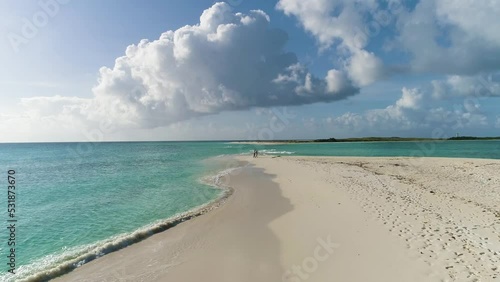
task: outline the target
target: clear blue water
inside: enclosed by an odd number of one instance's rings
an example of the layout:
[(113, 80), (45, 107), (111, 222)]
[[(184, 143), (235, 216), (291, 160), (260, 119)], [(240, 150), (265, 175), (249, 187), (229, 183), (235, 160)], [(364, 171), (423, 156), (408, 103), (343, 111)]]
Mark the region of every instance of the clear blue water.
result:
[(16, 245), (17, 277), (7, 273), (6, 258), (8, 251), (6, 232), (0, 233), (0, 281), (9, 281), (35, 274), (73, 260), (83, 254), (94, 252), (99, 247), (128, 235), (140, 229), (145, 230), (154, 224), (218, 198), (223, 192), (200, 180), (232, 166), (219, 163), (210, 158), (222, 155), (249, 154), (255, 147), (265, 154), (283, 155), (378, 156), (408, 156), (485, 158), (500, 159), (500, 141), (448, 141), (444, 142), (398, 142), (330, 143), (272, 145), (247, 145), (222, 142), (158, 142), (136, 143), (62, 143), (40, 144), (0, 144), (0, 172), (4, 183), (0, 185), (4, 191), (0, 199), (1, 221), (7, 224), (7, 170), (16, 170)]

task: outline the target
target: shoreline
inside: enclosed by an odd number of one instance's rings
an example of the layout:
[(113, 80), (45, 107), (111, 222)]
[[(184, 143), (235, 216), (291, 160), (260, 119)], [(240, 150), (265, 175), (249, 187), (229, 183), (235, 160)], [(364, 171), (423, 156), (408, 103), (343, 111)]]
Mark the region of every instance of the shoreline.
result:
[(500, 166), (500, 160), (478, 159), (423, 158), (393, 157), (263, 157), (255, 159), (245, 156), (236, 156), (236, 160), (252, 164), (229, 177), (234, 192), (220, 208), (181, 223), (165, 232), (158, 233), (138, 243), (100, 258), (56, 279), (55, 281), (106, 281), (126, 278), (144, 281), (302, 281), (324, 281), (330, 277), (337, 277), (342, 281), (444, 281), (449, 280), (472, 281), (476, 279), (498, 279), (500, 239), (495, 236), (500, 229), (500, 211), (496, 211), (499, 198), (500, 177), (495, 174)]
[[(255, 159), (245, 156), (234, 156), (236, 160), (252, 164), (229, 176), (233, 194), (228, 195), (224, 204), (203, 214), (181, 222), (166, 232), (160, 232), (137, 243), (99, 258), (55, 279), (55, 281), (108, 281), (105, 279), (144, 279), (140, 281), (190, 281), (197, 278), (206, 281), (243, 281), (303, 281), (306, 276), (309, 281), (324, 281), (333, 274), (341, 280), (359, 281), (440, 281), (458, 278), (467, 281), (477, 278), (497, 279), (499, 258), (494, 252), (500, 252), (500, 239), (494, 235), (500, 228), (500, 220), (495, 218), (498, 195), (489, 193), (498, 193), (500, 177), (490, 173), (500, 167), (500, 160), (478, 159), (388, 157), (263, 157)], [(451, 181), (466, 181), (462, 187), (446, 184), (439, 178), (448, 179), (448, 172), (457, 174)], [(471, 174), (487, 181), (480, 194), (471, 190), (477, 187)], [(424, 179), (430, 170), (438, 178)], [(467, 243), (469, 251), (461, 249), (460, 240)], [(321, 254), (326, 260), (316, 259), (316, 253)], [(297, 266), (301, 267), (303, 276), (296, 272)], [(363, 268), (363, 272), (356, 271), (357, 266)], [(393, 199), (387, 202), (386, 195)]]
[[(183, 261), (169, 260), (171, 258), (177, 258), (179, 252), (184, 252), (187, 244), (187, 249), (195, 251), (198, 246), (205, 245), (206, 241), (199, 236), (203, 235), (217, 233), (217, 236), (228, 237), (222, 241), (226, 249), (227, 243), (233, 240), (237, 241), (243, 236), (234, 236), (235, 230), (247, 234), (258, 229), (242, 224), (239, 229), (232, 226), (221, 233), (208, 221), (215, 220), (216, 223), (220, 223), (221, 219), (219, 215), (223, 214), (224, 220), (229, 220), (235, 223), (241, 221), (241, 213), (228, 212), (228, 206), (241, 208), (245, 209), (246, 193), (233, 187), (235, 178), (259, 174), (263, 171), (255, 172), (255, 168), (248, 165), (226, 170), (233, 170), (232, 174), (228, 175), (231, 180), (228, 186), (232, 192), (220, 206), (201, 216), (194, 217), (181, 223), (177, 227), (168, 230), (172, 232), (162, 232), (155, 234), (149, 238), (120, 250), (109, 254), (82, 266), (62, 276), (57, 277), (54, 281), (77, 281), (81, 282), (94, 281), (111, 281), (125, 279), (147, 281), (158, 281), (162, 275), (169, 272), (171, 266), (182, 266)], [(136, 268), (137, 263), (141, 263), (152, 260), (144, 256), (143, 251), (149, 252), (153, 251), (157, 259), (162, 261), (161, 266), (158, 262), (140, 267), (141, 273), (127, 274), (128, 269)], [(273, 239), (270, 230), (250, 236), (262, 244), (262, 237)], [(128, 256), (125, 262), (133, 263), (129, 266), (119, 266), (115, 265), (110, 269), (108, 264), (120, 259), (124, 256)], [(193, 235), (185, 230), (193, 227), (202, 229), (201, 234), (197, 233)], [(274, 241), (265, 249), (274, 251), (277, 245)], [(245, 265), (259, 263), (259, 259), (245, 261)], [(254, 247), (250, 246), (249, 252), (253, 252), (256, 257), (260, 257), (262, 252), (250, 250)], [(207, 261), (200, 261), (198, 268), (206, 268)], [(232, 160), (236, 160), (241, 164), (247, 161), (239, 159), (235, 156)], [(281, 208), (288, 209), (287, 204), (284, 200)], [(281, 272), (274, 269), (277, 280)], [(159, 252), (158, 249), (168, 252), (168, 256)], [(274, 260), (273, 265), (277, 264), (277, 258), (271, 256)], [(261, 180), (267, 182), (267, 176), (263, 176)], [(261, 223), (253, 227), (263, 227)], [(217, 263), (216, 259), (207, 263)], [(275, 193), (275, 199), (281, 197)], [(181, 271), (185, 273), (192, 273), (192, 271)], [(267, 211), (263, 216), (267, 218)], [(149, 267), (153, 268), (145, 272)], [(191, 238), (182, 238), (186, 236)], [(236, 254), (240, 252), (236, 250)]]
[(215, 178), (213, 183), (205, 182), (204, 178), (199, 180), (206, 185), (221, 191), (221, 194), (216, 198), (208, 202), (184, 212), (179, 213), (167, 218), (144, 226), (129, 233), (119, 234), (104, 240), (95, 243), (88, 246), (80, 246), (76, 249), (83, 248), (78, 255), (78, 253), (68, 260), (64, 260), (58, 264), (34, 274), (20, 278), (16, 277), (9, 277), (6, 281), (11, 281), (31, 282), (43, 280), (43, 281), (56, 279), (74, 271), (84, 265), (114, 252), (118, 252), (123, 249), (147, 239), (154, 235), (168, 230), (180, 224), (210, 212), (221, 207), (234, 192), (234, 188), (224, 185), (219, 185), (218, 178), (225, 175), (228, 170), (240, 169), (240, 167), (235, 168), (225, 169), (216, 172), (218, 173), (209, 177)]

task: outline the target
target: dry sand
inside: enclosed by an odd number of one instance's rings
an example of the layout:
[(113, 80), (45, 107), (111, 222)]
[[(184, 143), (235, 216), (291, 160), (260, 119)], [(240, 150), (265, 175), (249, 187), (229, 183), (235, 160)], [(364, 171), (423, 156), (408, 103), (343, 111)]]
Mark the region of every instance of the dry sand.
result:
[(220, 208), (138, 243), (84, 265), (55, 281), (232, 281), (257, 281), (262, 282), (295, 281), (379, 281), (383, 282), (422, 281), (500, 281), (500, 161), (464, 159), (357, 158), (267, 157), (257, 158), (239, 157), (252, 165), (229, 174), (229, 183), (234, 189), (234, 194)]

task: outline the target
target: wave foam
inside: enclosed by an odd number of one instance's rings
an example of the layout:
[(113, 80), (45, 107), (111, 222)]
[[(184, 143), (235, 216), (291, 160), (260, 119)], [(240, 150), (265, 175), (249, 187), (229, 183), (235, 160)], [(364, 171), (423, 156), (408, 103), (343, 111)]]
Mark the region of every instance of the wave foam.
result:
[(265, 155), (290, 155), (295, 153), (296, 152), (284, 151), (278, 151), (275, 149), (271, 149), (267, 150), (262, 150), (258, 152), (261, 153)]

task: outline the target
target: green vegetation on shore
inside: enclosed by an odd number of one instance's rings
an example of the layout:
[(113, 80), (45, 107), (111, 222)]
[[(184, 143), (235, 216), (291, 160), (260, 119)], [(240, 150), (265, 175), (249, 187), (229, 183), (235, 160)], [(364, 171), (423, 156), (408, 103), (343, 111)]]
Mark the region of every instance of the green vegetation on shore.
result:
[(474, 140), (500, 140), (500, 136), (498, 137), (484, 137), (462, 136), (446, 138), (421, 138), (389, 137), (372, 137), (350, 138), (337, 139), (335, 138), (322, 139), (310, 140), (289, 140), (261, 141), (257, 140), (252, 142), (273, 143), (311, 143), (344, 142), (410, 142), (433, 141), (451, 141)]
[(337, 139), (333, 138), (325, 139), (319, 139), (311, 141), (313, 142), (379, 142), (398, 141), (423, 141), (442, 140), (446, 140), (444, 139), (420, 138), (413, 138), (391, 137), (362, 137), (360, 138), (351, 138)]

